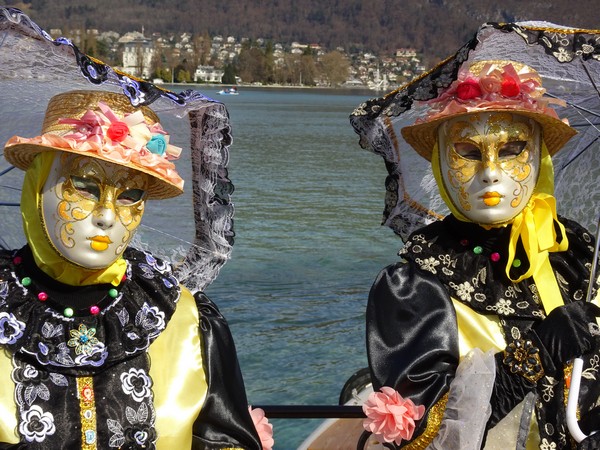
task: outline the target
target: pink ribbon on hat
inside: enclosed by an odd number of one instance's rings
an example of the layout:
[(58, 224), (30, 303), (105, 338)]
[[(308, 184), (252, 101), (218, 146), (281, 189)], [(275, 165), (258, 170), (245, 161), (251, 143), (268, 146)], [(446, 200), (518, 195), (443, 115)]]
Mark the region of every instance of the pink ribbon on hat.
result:
[(85, 141), (94, 142), (101, 146), (103, 142), (103, 131), (98, 116), (93, 111), (89, 110), (79, 119), (69, 118), (62, 118), (57, 121), (61, 124), (66, 124), (73, 125), (76, 130), (75, 132), (64, 136), (64, 137), (73, 139), (79, 141)]
[[(132, 163), (155, 173), (180, 188), (183, 188), (183, 181), (176, 171), (176, 167), (171, 160), (180, 156), (181, 148), (168, 144), (169, 136), (159, 123), (147, 124), (141, 110), (120, 118), (114, 113), (108, 105), (98, 101), (99, 111), (87, 110), (81, 118), (60, 118), (57, 123), (74, 126), (72, 132), (62, 135), (47, 133), (30, 139), (14, 136), (7, 142), (7, 146), (23, 143), (95, 153), (110, 161), (126, 165)], [(164, 137), (165, 145), (165, 153), (160, 155), (150, 151), (146, 146), (154, 135), (160, 135)]]
[(564, 102), (558, 99), (542, 98), (545, 92), (535, 74), (529, 73), (523, 73), (519, 74), (513, 65), (509, 63), (500, 68), (490, 63), (484, 66), (478, 75), (473, 74), (468, 68), (462, 68), (454, 82), (436, 98), (426, 102), (431, 107), (426, 117), (418, 119), (414, 123), (428, 122), (436, 119), (458, 114), (496, 109), (519, 110), (528, 110), (532, 112), (547, 115), (558, 119), (557, 112), (548, 105), (553, 104), (564, 106)]

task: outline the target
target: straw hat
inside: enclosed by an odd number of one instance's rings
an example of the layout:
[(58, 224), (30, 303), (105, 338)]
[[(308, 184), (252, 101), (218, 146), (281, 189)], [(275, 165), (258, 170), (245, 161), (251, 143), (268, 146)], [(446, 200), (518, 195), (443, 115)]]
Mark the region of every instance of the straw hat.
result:
[(41, 135), (33, 138), (14, 136), (5, 144), (4, 155), (8, 162), (20, 169), (27, 170), (36, 155), (44, 151), (54, 150), (79, 154), (103, 160), (143, 172), (151, 176), (148, 191), (148, 198), (159, 199), (177, 196), (183, 192), (183, 182), (171, 160), (179, 157), (181, 149), (169, 144), (169, 135), (163, 130), (155, 113), (148, 106), (134, 107), (125, 95), (116, 93), (101, 91), (71, 91), (51, 97), (46, 111)]
[(560, 104), (560, 101), (548, 98), (542, 98), (545, 92), (541, 78), (535, 70), (521, 63), (501, 60), (502, 61), (479, 61), (473, 64), (466, 70), (459, 72), (458, 79), (436, 98), (428, 102), (429, 110), (425, 118), (417, 120), (414, 125), (402, 128), (401, 132), (404, 138), (421, 156), (430, 161), (433, 148), (437, 140), (437, 129), (440, 124), (449, 119), (481, 112), (509, 112), (532, 118), (541, 125), (544, 140), (551, 156), (555, 153), (577, 132), (564, 121), (558, 118), (556, 111), (549, 106), (550, 102)]

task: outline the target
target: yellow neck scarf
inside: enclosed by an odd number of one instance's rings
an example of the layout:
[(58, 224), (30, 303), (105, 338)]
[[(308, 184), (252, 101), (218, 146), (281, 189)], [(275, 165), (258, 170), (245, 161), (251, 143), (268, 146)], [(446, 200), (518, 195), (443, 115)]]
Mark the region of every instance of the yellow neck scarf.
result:
[(127, 267), (126, 261), (121, 257), (108, 267), (101, 269), (87, 269), (69, 262), (52, 246), (48, 237), (48, 232), (43, 221), (41, 207), (41, 193), (51, 168), (56, 152), (48, 151), (37, 155), (25, 174), (21, 199), (21, 211), (25, 236), (33, 254), (36, 263), (40, 269), (53, 278), (62, 283), (75, 286), (110, 283), (116, 286), (120, 283)]
[[(501, 224), (495, 227), (512, 225), (508, 251), (508, 262), (505, 270), (509, 279), (514, 282), (519, 282), (526, 278), (533, 277), (541, 301), (547, 314), (553, 309), (563, 304), (561, 294), (548, 257), (549, 252), (567, 251), (568, 247), (568, 241), (564, 227), (558, 220), (556, 210), (556, 202), (553, 196), (554, 186), (553, 180), (554, 176), (552, 161), (545, 144), (542, 141), (542, 155), (538, 180), (536, 184), (535, 191), (527, 205), (510, 223)], [(439, 150), (437, 144), (433, 148), (432, 161), (432, 169), (442, 197), (454, 216), (461, 221), (470, 222), (467, 218), (458, 211), (445, 190), (440, 168)], [(509, 272), (515, 259), (515, 252), (520, 239), (530, 264), (528, 270), (522, 275), (515, 279), (511, 278)], [(555, 224), (557, 225), (559, 233), (556, 232)]]

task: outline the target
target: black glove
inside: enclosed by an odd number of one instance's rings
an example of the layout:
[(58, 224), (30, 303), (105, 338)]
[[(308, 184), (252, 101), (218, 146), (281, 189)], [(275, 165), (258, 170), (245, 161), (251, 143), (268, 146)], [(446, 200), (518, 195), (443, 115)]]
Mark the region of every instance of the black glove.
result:
[(600, 407), (596, 407), (586, 413), (585, 414), (578, 423), (581, 429), (584, 434), (589, 435), (596, 431), (600, 436)]
[[(598, 338), (592, 334), (589, 324), (596, 324), (595, 316), (600, 316), (600, 308), (592, 303), (575, 302), (554, 309), (547, 318), (538, 324), (520, 340), (508, 345), (506, 351), (496, 354), (496, 377), (490, 402), (492, 406), (492, 414), (488, 422), (488, 428), (493, 427), (521, 401), (527, 393), (534, 390), (538, 380), (544, 373), (551, 374), (570, 360), (587, 353), (598, 346)], [(525, 353), (531, 356), (523, 360), (516, 356)]]
[(596, 450), (600, 449), (600, 432), (593, 435), (589, 436), (577, 445), (577, 449), (580, 450)]
[(592, 328), (597, 330), (596, 317), (600, 317), (600, 308), (593, 303), (578, 301), (554, 309), (543, 321), (534, 326), (531, 335), (535, 345), (540, 347), (543, 366), (546, 373), (555, 371), (563, 366), (572, 359), (588, 353), (598, 347), (598, 336), (592, 335)]

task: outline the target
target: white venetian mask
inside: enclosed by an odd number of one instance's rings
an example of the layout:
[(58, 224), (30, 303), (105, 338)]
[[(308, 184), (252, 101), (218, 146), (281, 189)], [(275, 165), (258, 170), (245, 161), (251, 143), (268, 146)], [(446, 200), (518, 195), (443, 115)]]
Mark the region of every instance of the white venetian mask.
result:
[(143, 215), (148, 179), (146, 174), (94, 158), (66, 153), (59, 153), (55, 158), (41, 195), (41, 210), (45, 232), (54, 248), (70, 262), (89, 269), (99, 269), (108, 267), (121, 256), (139, 224)]
[(440, 126), (438, 133), (440, 171), (445, 189), (455, 208), (467, 218), (476, 223), (493, 225), (510, 222), (524, 209), (532, 195), (537, 182), (540, 166), (540, 153), (541, 135), (540, 126), (533, 120), (517, 114), (501, 112), (489, 112), (468, 115), (451, 119)]

